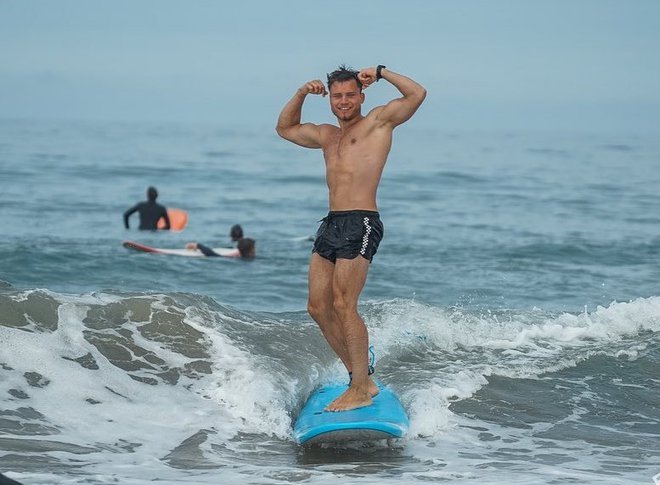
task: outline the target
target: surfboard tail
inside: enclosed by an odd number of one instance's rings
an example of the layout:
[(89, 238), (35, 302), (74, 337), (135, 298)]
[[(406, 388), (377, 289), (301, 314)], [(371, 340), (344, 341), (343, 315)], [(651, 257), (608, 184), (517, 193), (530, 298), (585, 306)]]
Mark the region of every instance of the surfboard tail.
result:
[(132, 241), (124, 241), (122, 245), (126, 248), (135, 250), (140, 252), (155, 253), (159, 253), (159, 249), (148, 246)]
[[(184, 230), (188, 222), (188, 213), (181, 209), (172, 208), (168, 208), (167, 213), (170, 220), (170, 230), (175, 232), (179, 232)], [(164, 229), (165, 225), (165, 220), (162, 218), (157, 221), (157, 229)]]

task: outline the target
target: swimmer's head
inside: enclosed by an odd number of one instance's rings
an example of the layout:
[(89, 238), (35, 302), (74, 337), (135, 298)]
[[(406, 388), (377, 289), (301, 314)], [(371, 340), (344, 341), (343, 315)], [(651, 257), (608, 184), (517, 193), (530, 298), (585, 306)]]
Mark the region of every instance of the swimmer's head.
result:
[(237, 241), (243, 238), (243, 231), (242, 227), (239, 224), (233, 225), (230, 230), (230, 236), (233, 241)]
[(157, 199), (158, 195), (158, 193), (155, 187), (151, 186), (147, 189), (147, 197), (149, 201), (154, 201)]
[(241, 257), (246, 259), (250, 259), (254, 258), (256, 254), (255, 241), (249, 238), (244, 238), (239, 241), (238, 245), (238, 249)]

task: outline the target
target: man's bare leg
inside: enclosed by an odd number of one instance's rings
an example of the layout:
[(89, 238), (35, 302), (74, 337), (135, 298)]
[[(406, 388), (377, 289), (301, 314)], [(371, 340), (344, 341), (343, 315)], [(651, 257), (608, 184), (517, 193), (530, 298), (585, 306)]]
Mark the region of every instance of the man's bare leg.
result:
[[(309, 293), (308, 310), (313, 319), (317, 322), (324, 336), (333, 350), (338, 356), (346, 368), (348, 372), (352, 373), (352, 368), (345, 340), (343, 327), (336, 314), (334, 306), (333, 283), (335, 268), (335, 264), (321, 257), (317, 254), (313, 254), (310, 262), (309, 273)], [(369, 391), (372, 397), (378, 394), (379, 389), (370, 377), (368, 381)]]
[(357, 311), (358, 298), (365, 284), (369, 265), (369, 261), (359, 256), (353, 259), (338, 259), (335, 265), (333, 283), (333, 292), (335, 313), (343, 331), (344, 339), (352, 372), (352, 379), (350, 387), (340, 396), (326, 407), (328, 411), (344, 411), (366, 406), (372, 404), (372, 396), (378, 393), (377, 387), (368, 374), (368, 334), (366, 326)]
[(343, 329), (335, 313), (333, 293), (333, 284), (335, 264), (314, 253), (311, 258), (308, 275), (309, 294), (308, 301), (308, 311), (319, 327), (331, 347), (341, 360), (348, 372), (351, 372), (350, 360), (344, 337)]

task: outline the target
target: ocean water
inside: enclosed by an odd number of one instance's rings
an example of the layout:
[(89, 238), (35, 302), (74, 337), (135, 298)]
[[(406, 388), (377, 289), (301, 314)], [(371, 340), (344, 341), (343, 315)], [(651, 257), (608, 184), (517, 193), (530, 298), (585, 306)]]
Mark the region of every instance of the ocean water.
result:
[[(319, 383), (344, 379), (342, 370), (305, 310), (310, 239), (328, 208), (321, 152), (299, 148), (279, 139), (270, 126), (258, 127), (0, 120), (0, 207), (3, 223), (0, 245), (0, 471), (24, 484), (279, 483), (510, 483), (651, 484), (660, 468), (660, 140), (649, 135), (582, 133), (447, 133), (410, 125), (399, 127), (378, 195), (386, 233), (359, 304), (377, 354), (377, 376), (398, 393), (412, 420), (408, 436), (400, 441), (305, 449), (292, 442), (291, 425), (308, 395)], [(252, 262), (140, 254), (121, 247), (124, 240), (177, 249), (189, 241), (228, 246), (229, 227), (238, 222), (257, 243), (258, 258)], [(148, 185), (157, 186), (162, 204), (187, 210), (191, 221), (182, 233), (148, 233), (123, 229), (122, 212), (142, 198)]]

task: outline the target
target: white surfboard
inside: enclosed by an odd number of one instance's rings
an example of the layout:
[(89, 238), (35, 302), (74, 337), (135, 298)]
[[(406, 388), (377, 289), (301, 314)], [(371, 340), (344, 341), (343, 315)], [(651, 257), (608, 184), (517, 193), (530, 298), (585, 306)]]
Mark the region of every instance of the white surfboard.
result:
[[(207, 256), (197, 249), (178, 249), (156, 248), (132, 241), (124, 241), (123, 246), (127, 248), (142, 252), (170, 255), (192, 257), (205, 257)], [(241, 257), (237, 248), (212, 248), (212, 250), (221, 256), (228, 257)]]

